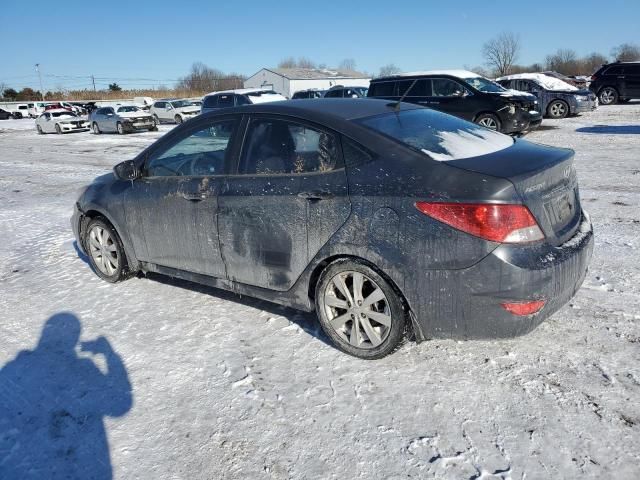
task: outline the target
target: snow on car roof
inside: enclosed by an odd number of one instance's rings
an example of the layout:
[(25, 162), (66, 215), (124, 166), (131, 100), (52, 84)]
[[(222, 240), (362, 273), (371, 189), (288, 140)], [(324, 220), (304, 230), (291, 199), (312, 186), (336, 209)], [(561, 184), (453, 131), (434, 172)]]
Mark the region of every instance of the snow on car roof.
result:
[(446, 75), (453, 76), (459, 78), (472, 78), (481, 77), (481, 75), (470, 71), (458, 69), (453, 69), (449, 70), (439, 70), (423, 71), (419, 71), (400, 73), (392, 76), (412, 76), (435, 75)]
[(520, 74), (516, 74), (500, 77), (496, 79), (498, 81), (505, 80), (524, 79), (533, 80), (540, 84), (544, 88), (548, 90), (579, 90), (574, 86), (569, 84), (557, 78), (539, 73), (524, 73)]

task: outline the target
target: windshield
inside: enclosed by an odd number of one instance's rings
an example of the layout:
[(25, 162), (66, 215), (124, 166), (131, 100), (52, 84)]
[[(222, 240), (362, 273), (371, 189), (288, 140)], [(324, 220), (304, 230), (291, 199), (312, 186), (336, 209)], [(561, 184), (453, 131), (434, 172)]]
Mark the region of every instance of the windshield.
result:
[(125, 106), (123, 107), (119, 107), (117, 110), (118, 113), (127, 112), (135, 112), (140, 110), (137, 107), (133, 106)]
[(365, 126), (379, 132), (427, 155), (434, 160), (442, 161), (455, 160), (489, 154), (510, 147), (515, 142), (511, 137), (488, 129), (452, 116), (424, 108), (392, 112), (359, 120)]
[(493, 93), (497, 93), (506, 91), (506, 89), (498, 84), (490, 80), (483, 77), (473, 77), (463, 79), (470, 85), (476, 89), (483, 92)]
[(75, 117), (77, 116), (73, 113), (68, 111), (64, 112), (53, 112), (50, 114), (54, 117)]

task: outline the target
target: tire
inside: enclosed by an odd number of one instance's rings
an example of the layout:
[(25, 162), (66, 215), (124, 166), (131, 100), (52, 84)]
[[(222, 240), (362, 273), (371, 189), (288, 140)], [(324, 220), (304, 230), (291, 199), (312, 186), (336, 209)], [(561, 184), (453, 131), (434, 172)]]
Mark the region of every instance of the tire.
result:
[(179, 115), (175, 115), (174, 119), (176, 124), (180, 124), (183, 123), (183, 120), (181, 116)]
[(154, 118), (155, 126), (159, 126), (161, 123), (160, 118), (156, 115), (154, 113), (153, 118)]
[(602, 105), (612, 105), (618, 103), (619, 95), (616, 89), (612, 87), (604, 87), (599, 91), (598, 95), (599, 103)]
[[(391, 284), (378, 273), (363, 262), (353, 259), (340, 259), (327, 266), (319, 278), (315, 291), (316, 312), (323, 330), (339, 350), (361, 359), (379, 359), (395, 351), (404, 342), (407, 317), (400, 294), (395, 290)], [(379, 299), (367, 306), (367, 299)], [(346, 288), (348, 295), (343, 294)]]
[(484, 113), (475, 118), (475, 123), (486, 128), (496, 131), (501, 131), (501, 123), (499, 119), (495, 114), (488, 113)]
[(56, 123), (55, 128), (57, 134), (62, 134), (62, 131), (60, 126), (59, 125), (58, 123), (57, 125)]
[(97, 123), (98, 122), (93, 122), (92, 126), (92, 130), (94, 134), (101, 134), (101, 132)]
[(126, 133), (123, 125), (121, 122), (117, 122), (116, 127), (117, 133), (121, 135), (123, 135)]
[(38, 134), (43, 135), (44, 133), (40, 125), (36, 125)]
[(561, 119), (567, 117), (570, 111), (569, 107), (567, 103), (561, 100), (554, 100), (548, 105), (547, 110), (547, 114), (550, 118), (557, 119)]
[(108, 282), (113, 283), (125, 280), (134, 275), (129, 271), (126, 259), (124, 248), (121, 241), (114, 228), (101, 217), (90, 219), (84, 233), (83, 243), (93, 270), (99, 277)]

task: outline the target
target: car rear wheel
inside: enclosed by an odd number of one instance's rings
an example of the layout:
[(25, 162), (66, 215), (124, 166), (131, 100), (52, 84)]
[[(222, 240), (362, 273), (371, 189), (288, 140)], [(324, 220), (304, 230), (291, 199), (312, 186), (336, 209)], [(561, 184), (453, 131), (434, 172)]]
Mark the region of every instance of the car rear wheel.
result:
[(62, 134), (62, 132), (61, 128), (59, 124), (57, 124), (56, 123), (55, 128), (57, 134)]
[(113, 227), (101, 218), (96, 218), (91, 220), (87, 226), (84, 241), (84, 245), (89, 257), (89, 261), (95, 272), (99, 277), (109, 282), (114, 283), (128, 278), (132, 275), (128, 270), (124, 249), (120, 240)]
[(117, 133), (121, 135), (125, 134), (125, 131), (122, 123), (118, 121), (116, 125)]
[(330, 264), (323, 272), (316, 286), (315, 297), (316, 311), (323, 330), (331, 339), (337, 348), (347, 353), (362, 359), (378, 359), (390, 354), (400, 346), (405, 336), (406, 316), (400, 296), (388, 281), (364, 263), (349, 259), (343, 259)]
[(616, 89), (612, 87), (604, 87), (599, 93), (599, 100), (600, 104), (607, 105), (617, 104), (619, 96)]
[(567, 103), (561, 100), (554, 100), (548, 105), (547, 112), (548, 116), (555, 119), (560, 119), (564, 118), (568, 115), (569, 111), (569, 107), (568, 107)]
[(474, 122), (479, 125), (490, 129), (496, 131), (500, 131), (501, 126), (500, 121), (496, 115), (488, 113), (479, 115)]
[(96, 134), (100, 134), (101, 132), (97, 123), (95, 122), (93, 122), (92, 127), (93, 133)]
[(156, 126), (160, 125), (161, 123), (160, 118), (156, 115), (154, 113), (153, 118), (154, 122)]
[(37, 130), (38, 134), (42, 134), (40, 135), (44, 134), (44, 133), (40, 125), (37, 125)]
[(182, 117), (179, 115), (177, 115), (174, 117), (176, 124), (181, 124), (183, 121)]

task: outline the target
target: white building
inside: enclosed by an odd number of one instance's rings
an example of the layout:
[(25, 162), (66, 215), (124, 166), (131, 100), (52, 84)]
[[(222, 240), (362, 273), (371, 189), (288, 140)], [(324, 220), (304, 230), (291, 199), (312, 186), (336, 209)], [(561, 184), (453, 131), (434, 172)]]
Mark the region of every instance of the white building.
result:
[(361, 86), (368, 87), (370, 82), (371, 78), (359, 72), (353, 71), (345, 71), (326, 69), (284, 68), (263, 68), (245, 80), (244, 88), (269, 88), (289, 98), (297, 91), (313, 89), (326, 90), (336, 85), (351, 86)]

